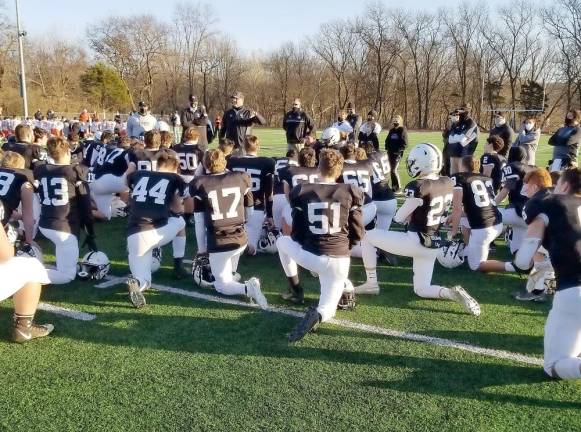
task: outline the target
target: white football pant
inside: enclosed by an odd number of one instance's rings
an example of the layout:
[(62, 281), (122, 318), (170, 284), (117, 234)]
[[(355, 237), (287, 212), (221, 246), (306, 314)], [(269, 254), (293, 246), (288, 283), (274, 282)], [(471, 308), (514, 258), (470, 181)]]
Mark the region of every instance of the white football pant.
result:
[(466, 250), (467, 257), (469, 266), (471, 270), (476, 271), (482, 262), (487, 260), (489, 254), (491, 242), (495, 239), (502, 233), (503, 225), (502, 223), (490, 227), (479, 229), (471, 229), (469, 240)]
[(381, 201), (374, 201), (376, 206), (377, 212), (376, 228), (382, 230), (389, 230), (393, 218), (397, 210), (397, 199), (391, 199), (393, 200)]
[(277, 246), (281, 263), (287, 277), (298, 276), (298, 265), (308, 270), (310, 270), (318, 274), (321, 288), (321, 293), (317, 310), (321, 316), (321, 321), (328, 321), (335, 315), (338, 303), (342, 295), (348, 276), (350, 261), (350, 257), (331, 257), (323, 255), (319, 256), (304, 250), (299, 243), (295, 242), (288, 236), (280, 236), (277, 241)]
[(527, 226), (525, 222), (522, 217), (518, 216), (514, 208), (498, 208), (502, 216), (502, 223), (506, 226), (511, 226), (512, 230), (512, 238), (509, 243), (510, 250), (512, 254), (516, 253), (520, 247), (525, 237), (527, 229)]
[(65, 284), (73, 281), (76, 277), (79, 252), (78, 239), (74, 234), (48, 229), (40, 227), (40, 232), (55, 245), (56, 269), (47, 269), (48, 276), (51, 284)]
[(33, 199), (33, 215), (35, 222), (34, 224), (33, 239), (36, 237), (38, 230), (40, 218), (41, 211), (41, 207), (39, 195), (35, 193)]
[(280, 230), (282, 227), (283, 215), (285, 208), (288, 204), (285, 194), (278, 194), (273, 196), (273, 221), (276, 228)]
[(91, 194), (97, 207), (98, 211), (104, 214), (108, 221), (111, 219), (112, 212), (111, 205), (115, 194), (129, 190), (126, 184), (126, 176), (115, 176), (111, 174), (105, 174), (90, 184)]
[(127, 238), (128, 248), (128, 260), (131, 273), (139, 281), (141, 290), (148, 288), (151, 284), (152, 249), (160, 247), (173, 241), (177, 235), (185, 226), (185, 220), (181, 217), (170, 217), (166, 225), (162, 227), (136, 233), (131, 235)]
[(31, 282), (35, 282), (43, 284), (47, 284), (51, 282), (49, 278), (46, 270), (41, 263), (36, 258), (28, 257), (14, 257), (0, 265), (0, 280), (2, 280), (2, 284), (0, 284), (0, 301), (10, 297), (17, 292), (26, 284)]
[(418, 234), (410, 231), (404, 232), (387, 231), (375, 229), (367, 232), (362, 243), (362, 256), (365, 269), (375, 269), (377, 266), (377, 248), (392, 254), (409, 257), (413, 258), (413, 283), (414, 291), (418, 296), (426, 298), (445, 298), (450, 299), (448, 288), (431, 284), (434, 265), (439, 249), (433, 249), (427, 248), (421, 245)]
[(241, 247), (232, 251), (213, 253), (209, 253), (209, 260), (212, 273), (215, 279), (214, 286), (217, 292), (226, 295), (245, 295), (246, 291), (245, 284), (237, 282), (233, 280), (233, 272), (237, 271), (239, 259), (241, 255), (248, 245), (244, 245)]
[(248, 243), (256, 250), (262, 231), (262, 227), (264, 222), (265, 216), (265, 212), (263, 211), (254, 209), (246, 223), (245, 227), (248, 239)]
[[(376, 203), (374, 202), (362, 206), (362, 213), (363, 225), (366, 226), (373, 221), (377, 213)], [(362, 253), (361, 242), (358, 243), (351, 248), (350, 255), (351, 257), (360, 258), (362, 257)]]
[(557, 291), (554, 296), (553, 304), (548, 316), (545, 326), (544, 345), (544, 369), (546, 373), (555, 378), (568, 379), (576, 379), (581, 378), (581, 286), (578, 286)]

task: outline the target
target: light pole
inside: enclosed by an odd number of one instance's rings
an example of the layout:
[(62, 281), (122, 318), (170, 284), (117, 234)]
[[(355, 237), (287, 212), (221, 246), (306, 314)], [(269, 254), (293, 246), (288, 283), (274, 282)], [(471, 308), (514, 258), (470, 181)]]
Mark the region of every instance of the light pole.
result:
[(24, 110), (24, 117), (27, 118), (28, 116), (28, 106), (27, 97), (26, 82), (24, 61), (23, 48), (23, 44), (22, 40), (26, 35), (26, 31), (21, 31), (20, 24), (19, 7), (19, 0), (15, 0), (16, 8), (16, 17), (18, 37), (19, 48), (20, 66), (20, 81), (21, 95), (23, 100)]

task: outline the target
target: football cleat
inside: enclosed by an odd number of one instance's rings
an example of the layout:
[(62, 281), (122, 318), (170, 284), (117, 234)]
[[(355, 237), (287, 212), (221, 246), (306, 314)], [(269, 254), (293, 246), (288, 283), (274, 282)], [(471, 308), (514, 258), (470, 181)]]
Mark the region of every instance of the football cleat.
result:
[(208, 254), (197, 254), (194, 260), (192, 267), (192, 276), (195, 284), (202, 288), (212, 289), (215, 279), (211, 271)]
[(546, 301), (546, 295), (544, 289), (542, 290), (536, 290), (529, 292), (525, 290), (520, 292), (513, 293), (516, 300), (523, 301), (529, 301), (542, 302)]
[(260, 286), (260, 281), (256, 277), (252, 277), (252, 278), (245, 282), (246, 290), (246, 295), (251, 299), (262, 309), (268, 309), (268, 303), (266, 298), (261, 291)]
[(378, 295), (380, 292), (380, 288), (376, 281), (374, 282), (367, 281), (363, 284), (355, 287), (354, 290), (355, 294), (368, 295)]
[(128, 287), (129, 295), (131, 303), (138, 309), (142, 308), (146, 305), (146, 301), (144, 296), (140, 288), (140, 284), (138, 280), (131, 276), (127, 279), (126, 283)]
[(110, 261), (105, 253), (98, 251), (91, 251), (84, 255), (80, 262), (79, 261), (77, 276), (82, 280), (90, 280), (88, 279), (100, 280), (104, 278), (108, 273), (110, 269)]
[(27, 342), (34, 339), (47, 336), (54, 330), (54, 326), (51, 324), (46, 324), (40, 325), (33, 322), (32, 318), (15, 317), (14, 319), (12, 333), (12, 339), (14, 342), (21, 343)]
[(162, 258), (162, 249), (159, 247), (157, 247), (152, 250), (152, 255), (151, 272), (154, 273), (158, 271), (161, 266)]
[(451, 269), (458, 267), (465, 262), (464, 251), (465, 247), (464, 242), (460, 241), (453, 241), (446, 245), (440, 248), (438, 252), (437, 259), (440, 264), (441, 265), (446, 268)]
[(475, 316), (479, 316), (481, 312), (480, 307), (478, 303), (474, 298), (469, 295), (465, 289), (460, 286), (454, 286), (451, 290), (454, 295), (454, 301), (462, 305), (466, 311)]
[(321, 316), (315, 307), (311, 305), (307, 310), (303, 318), (293, 330), (289, 336), (289, 342), (296, 342), (300, 340), (308, 333), (314, 331), (321, 321)]
[(38, 247), (34, 245), (23, 242), (17, 241), (15, 244), (15, 255), (18, 256), (30, 257), (35, 258), (42, 263), (44, 263), (42, 251)]
[(288, 291), (285, 293), (281, 294), (282, 299), (286, 301), (290, 302), (294, 304), (300, 305), (304, 304), (304, 292), (301, 286), (297, 290), (293, 290), (293, 288), (289, 287)]

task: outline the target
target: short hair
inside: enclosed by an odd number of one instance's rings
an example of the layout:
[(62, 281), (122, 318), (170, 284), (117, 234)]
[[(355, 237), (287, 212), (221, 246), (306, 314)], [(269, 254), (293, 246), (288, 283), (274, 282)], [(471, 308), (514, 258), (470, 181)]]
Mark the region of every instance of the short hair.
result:
[(259, 139), (254, 135), (247, 135), (244, 141), (244, 148), (246, 152), (255, 152), (259, 150), (260, 146)]
[(24, 169), (26, 161), (23, 156), (18, 153), (11, 151), (4, 152), (1, 164), (2, 167), (9, 168)]
[(503, 138), (497, 135), (492, 135), (487, 138), (486, 143), (491, 144), (495, 152), (497, 152), (504, 148), (505, 144)]
[(566, 114), (571, 113), (573, 114), (573, 118), (572, 120), (579, 122), (581, 122), (581, 110), (576, 109), (572, 109), (567, 112), (568, 113)]
[(343, 131), (341, 131), (339, 132), (340, 138), (340, 140), (343, 141), (347, 140), (348, 136), (348, 133)]
[(21, 142), (31, 143), (33, 138), (33, 133), (31, 127), (25, 124), (20, 124), (16, 126), (15, 131), (16, 141)]
[(74, 131), (68, 134), (68, 138), (69, 142), (79, 142), (80, 138), (79, 133)]
[(309, 147), (305, 147), (299, 152), (298, 161), (300, 166), (305, 167), (315, 167), (317, 162), (316, 152), (313, 148)]
[(184, 139), (187, 141), (198, 141), (199, 137), (199, 133), (197, 127), (189, 127), (185, 130), (184, 135)]
[(160, 131), (160, 147), (163, 148), (169, 148), (172, 146), (173, 142), (173, 135), (171, 132), (167, 131)]
[(161, 136), (158, 130), (152, 130), (145, 133), (144, 138), (145, 148), (148, 149), (157, 149), (160, 147), (161, 143)]
[(210, 173), (214, 174), (223, 172), (226, 168), (226, 161), (225, 154), (221, 150), (217, 149), (211, 149), (206, 152), (204, 156), (203, 165)]
[(371, 141), (364, 141), (359, 144), (360, 149), (361, 148), (364, 149), (367, 155), (368, 156), (375, 152), (375, 148), (373, 142)]
[(60, 137), (51, 137), (47, 142), (47, 149), (49, 156), (56, 160), (60, 160), (70, 149), (68, 142), (64, 138)]
[(40, 127), (35, 127), (33, 130), (34, 142), (36, 142), (43, 138), (48, 136), (48, 132), (42, 128)]
[(112, 131), (108, 130), (102, 132), (100, 140), (102, 143), (106, 143), (110, 141), (114, 138), (114, 135)]
[(227, 155), (231, 154), (233, 150), (235, 145), (233, 141), (227, 138), (219, 142), (218, 147), (225, 155)]
[(293, 148), (288, 150), (287, 151), (285, 156), (288, 158), (292, 159), (296, 159), (298, 155), (297, 150)]
[(570, 168), (562, 172), (561, 177), (561, 182), (566, 182), (570, 186), (571, 190), (571, 194), (581, 194), (581, 168)]
[(545, 169), (541, 168), (535, 168), (525, 174), (523, 181), (525, 183), (533, 183), (542, 188), (548, 188), (552, 186), (552, 179), (549, 172)]
[(346, 144), (340, 148), (340, 152), (344, 159), (347, 160), (355, 160), (356, 154), (356, 148), (353, 143), (350, 143)]
[(133, 150), (144, 150), (145, 148), (145, 144), (141, 141), (137, 139), (131, 139), (131, 143), (130, 145)]
[(361, 147), (357, 147), (359, 148), (356, 148), (356, 160), (359, 161), (366, 160), (367, 158), (367, 153), (365, 149)]
[(160, 168), (169, 168), (173, 170), (173, 171), (177, 171), (179, 164), (179, 158), (176, 152), (172, 150), (167, 148), (163, 148), (158, 152), (156, 156), (158, 170)]
[(479, 160), (472, 155), (467, 155), (469, 156), (464, 156), (461, 160), (461, 164), (463, 168), (464, 168), (470, 172), (478, 172), (480, 167), (480, 163)]
[(325, 149), (320, 152), (319, 159), (319, 170), (323, 176), (336, 179), (340, 176), (343, 169), (344, 159), (342, 155), (338, 152), (334, 150), (330, 149)]

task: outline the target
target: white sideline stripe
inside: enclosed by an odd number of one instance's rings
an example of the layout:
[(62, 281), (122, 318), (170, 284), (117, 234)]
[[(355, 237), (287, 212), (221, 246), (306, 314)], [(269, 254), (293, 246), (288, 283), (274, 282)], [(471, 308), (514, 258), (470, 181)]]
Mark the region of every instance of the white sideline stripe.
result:
[[(330, 319), (329, 323), (343, 327), (370, 333), (407, 340), (435, 345), (449, 348), (453, 348), (486, 356), (537, 366), (543, 366), (543, 359), (514, 352), (486, 348), (471, 344), (448, 339), (401, 331), (339, 319)], [(243, 307), (258, 308), (256, 304), (247, 303), (236, 299), (220, 297), (214, 295), (206, 294), (158, 284), (152, 284), (152, 288), (161, 291), (198, 299)], [(304, 313), (289, 309), (270, 306), (266, 311), (297, 317), (302, 317)], [(98, 288), (104, 288), (113, 286), (122, 282), (126, 278), (116, 277), (107, 277), (108, 281), (97, 285)]]
[(84, 321), (91, 321), (96, 319), (96, 315), (91, 314), (66, 308), (45, 303), (38, 303), (38, 309), (48, 312), (74, 319)]

